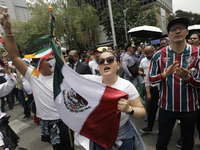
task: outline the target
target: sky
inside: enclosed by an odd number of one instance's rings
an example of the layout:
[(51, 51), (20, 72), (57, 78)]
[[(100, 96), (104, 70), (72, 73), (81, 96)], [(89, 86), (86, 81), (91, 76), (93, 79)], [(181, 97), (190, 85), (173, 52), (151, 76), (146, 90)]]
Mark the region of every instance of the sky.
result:
[(180, 9), (184, 11), (190, 12), (191, 11), (193, 13), (200, 13), (200, 0), (172, 0), (173, 10), (174, 13), (175, 11)]

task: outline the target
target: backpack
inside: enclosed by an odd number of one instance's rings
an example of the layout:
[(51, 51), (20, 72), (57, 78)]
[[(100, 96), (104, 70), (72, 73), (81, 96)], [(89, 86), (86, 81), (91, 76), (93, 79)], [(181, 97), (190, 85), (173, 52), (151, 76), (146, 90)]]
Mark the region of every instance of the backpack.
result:
[(1, 76), (0, 77), (0, 84), (5, 83), (6, 82), (5, 75)]
[(4, 145), (4, 149), (6, 149), (6, 148), (10, 150), (27, 150), (27, 149), (20, 147), (19, 147), (17, 143), (19, 142), (19, 138), (17, 134), (12, 130), (8, 123), (10, 122), (8, 121), (10, 117), (11, 116), (6, 117), (8, 116), (3, 116), (0, 120), (0, 132), (2, 133), (3, 137)]

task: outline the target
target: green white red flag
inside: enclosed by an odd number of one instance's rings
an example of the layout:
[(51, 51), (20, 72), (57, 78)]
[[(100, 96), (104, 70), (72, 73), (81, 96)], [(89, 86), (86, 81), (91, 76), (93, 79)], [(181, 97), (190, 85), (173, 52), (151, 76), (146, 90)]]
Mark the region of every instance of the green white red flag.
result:
[(0, 48), (4, 46), (5, 42), (4, 41), (1, 36), (0, 39)]
[(23, 56), (26, 58), (38, 59), (40, 60), (36, 63), (35, 68), (39, 71), (41, 71), (41, 64), (44, 58), (45, 58), (53, 54), (54, 53), (53, 49), (49, 46), (44, 49), (40, 50), (33, 54)]
[(74, 131), (90, 139), (94, 142), (108, 149), (111, 149), (115, 142), (118, 134), (120, 118), (120, 112), (117, 108), (118, 100), (123, 97), (129, 98), (128, 97), (127, 93), (113, 88), (100, 83), (89, 80), (83, 77), (78, 74), (65, 64), (63, 62), (60, 57), (60, 51), (57, 49), (54, 41), (52, 41), (52, 47), (54, 51), (54, 55), (56, 60), (56, 63), (54, 71), (54, 94), (55, 104), (59, 114), (64, 123), (70, 128)]
[(55, 19), (51, 10), (51, 35), (46, 35), (35, 40), (35, 43), (40, 43), (46, 40), (50, 40), (50, 43), (53, 50), (56, 62), (54, 72), (54, 79), (53, 84), (54, 90), (54, 96), (55, 104), (62, 121), (74, 131), (90, 139), (96, 143), (108, 149), (112, 148), (116, 140), (118, 134), (121, 112), (117, 108), (118, 100), (123, 97), (124, 98), (128, 98), (128, 94), (124, 92), (105, 85), (100, 83), (89, 80), (81, 76), (75, 72), (68, 66), (62, 61), (60, 49), (54, 40)]

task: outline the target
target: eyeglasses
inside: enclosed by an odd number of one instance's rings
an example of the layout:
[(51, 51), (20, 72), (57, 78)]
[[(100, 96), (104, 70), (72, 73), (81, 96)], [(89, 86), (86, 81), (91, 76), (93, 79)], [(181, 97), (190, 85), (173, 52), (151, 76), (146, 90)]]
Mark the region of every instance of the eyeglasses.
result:
[(190, 38), (190, 40), (196, 40), (198, 38)]
[(169, 28), (171, 29), (168, 31), (172, 32), (176, 32), (178, 28), (180, 32), (181, 31), (182, 31), (186, 29), (186, 26), (180, 26), (178, 27)]
[(110, 57), (105, 58), (107, 59), (101, 58), (99, 58), (97, 62), (98, 62), (98, 65), (103, 65), (105, 63), (105, 59), (107, 63), (110, 64), (114, 62), (114, 56), (110, 56)]

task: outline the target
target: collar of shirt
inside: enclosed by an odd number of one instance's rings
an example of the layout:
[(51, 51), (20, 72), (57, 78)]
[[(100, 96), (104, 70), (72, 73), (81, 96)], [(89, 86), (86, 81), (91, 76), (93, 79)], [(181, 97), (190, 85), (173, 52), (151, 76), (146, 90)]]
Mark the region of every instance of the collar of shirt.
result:
[(74, 69), (72, 70), (75, 70), (78, 63), (78, 60), (74, 65)]
[(126, 54), (132, 57), (133, 55), (127, 52), (124, 54)]
[[(190, 45), (186, 43), (186, 47), (185, 50), (189, 50)], [(171, 45), (168, 46), (169, 50), (172, 50)]]

